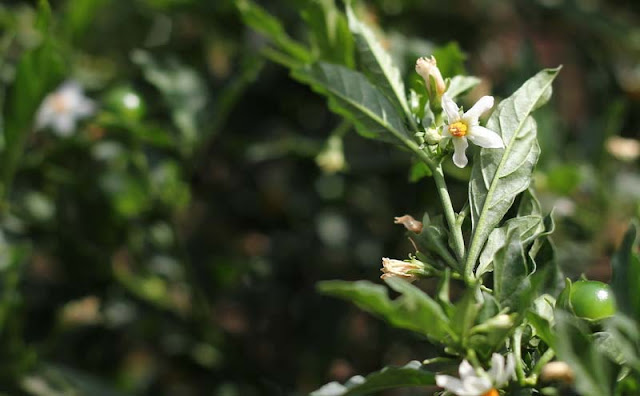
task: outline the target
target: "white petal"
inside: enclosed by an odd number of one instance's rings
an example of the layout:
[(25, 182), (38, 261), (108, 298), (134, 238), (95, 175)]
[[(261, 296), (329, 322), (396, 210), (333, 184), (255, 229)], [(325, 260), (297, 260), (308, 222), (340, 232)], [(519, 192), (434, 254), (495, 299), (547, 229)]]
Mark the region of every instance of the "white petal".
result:
[(467, 136), (473, 143), (481, 147), (488, 148), (503, 148), (504, 144), (501, 137), (495, 132), (491, 130), (484, 127), (477, 125), (473, 125), (475, 126), (470, 126), (470, 130)]
[(493, 353), (491, 360), (491, 367), (488, 373), (490, 377), (496, 382), (499, 382), (504, 375), (504, 368), (505, 364), (504, 357), (497, 353)]
[(514, 355), (510, 353), (507, 356), (506, 362), (506, 366), (500, 378), (496, 378), (496, 386), (501, 387), (509, 382), (513, 378), (515, 377), (515, 359)]
[(471, 364), (466, 360), (463, 360), (460, 365), (459, 368), (459, 372), (460, 378), (464, 381), (466, 377), (476, 376), (476, 374), (475, 370)]
[(58, 114), (52, 120), (52, 129), (60, 136), (66, 137), (71, 135), (75, 128), (75, 120), (73, 116), (69, 114)]
[(478, 123), (478, 118), (484, 113), (493, 107), (494, 103), (494, 98), (491, 96), (484, 96), (478, 100), (468, 111), (464, 113), (463, 118), (469, 122), (469, 124), (474, 125)]
[(460, 120), (459, 109), (455, 102), (451, 99), (446, 94), (442, 96), (441, 103), (449, 124)]
[(36, 115), (35, 128), (37, 129), (41, 129), (52, 123), (54, 116), (54, 111), (52, 106), (50, 102), (51, 102), (50, 96), (47, 96), (42, 103), (39, 108)]
[(468, 143), (465, 137), (461, 137), (457, 138), (453, 138), (454, 151), (453, 160), (454, 164), (459, 168), (463, 168), (467, 165), (468, 161), (465, 153), (467, 146), (468, 148)]
[(451, 376), (445, 375), (437, 375), (435, 376), (437, 386), (444, 388), (449, 391), (458, 395), (462, 392), (464, 392), (462, 381), (457, 378)]
[(82, 97), (73, 110), (77, 116), (83, 118), (89, 116), (93, 114), (95, 110), (95, 106), (92, 100)]
[[(475, 395), (479, 396), (483, 395), (493, 387), (492, 381), (487, 378), (483, 377), (467, 377), (463, 383), (463, 387), (466, 394), (471, 395)], [(459, 395), (463, 395), (460, 392)]]

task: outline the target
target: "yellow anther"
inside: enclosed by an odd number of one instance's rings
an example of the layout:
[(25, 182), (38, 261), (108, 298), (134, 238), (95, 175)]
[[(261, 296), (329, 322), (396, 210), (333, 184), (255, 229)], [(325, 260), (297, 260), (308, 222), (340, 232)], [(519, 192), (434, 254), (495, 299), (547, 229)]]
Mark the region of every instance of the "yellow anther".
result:
[(468, 127), (465, 123), (461, 121), (457, 121), (449, 126), (449, 131), (453, 136), (458, 137), (462, 137), (466, 135), (467, 133)]

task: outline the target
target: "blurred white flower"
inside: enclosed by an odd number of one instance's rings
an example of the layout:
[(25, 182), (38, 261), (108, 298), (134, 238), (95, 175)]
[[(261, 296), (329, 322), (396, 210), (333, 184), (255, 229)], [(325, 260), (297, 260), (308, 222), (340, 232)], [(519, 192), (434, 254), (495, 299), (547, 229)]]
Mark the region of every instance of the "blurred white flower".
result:
[(95, 107), (94, 102), (84, 96), (82, 88), (76, 81), (66, 81), (53, 92), (47, 95), (40, 106), (36, 115), (35, 129), (40, 129), (49, 127), (56, 133), (61, 136), (69, 136), (75, 129), (77, 120), (83, 118), (87, 117), (94, 113)]
[(606, 144), (607, 151), (612, 155), (618, 159), (622, 161), (631, 162), (637, 159), (640, 155), (640, 142), (635, 139), (624, 138), (616, 136), (614, 136), (607, 139)]
[(491, 369), (487, 372), (481, 369), (477, 371), (473, 368), (469, 362), (465, 360), (459, 366), (459, 378), (446, 375), (436, 375), (436, 384), (454, 394), (460, 396), (498, 396), (498, 389), (506, 385), (515, 375), (515, 361), (512, 354), (508, 354), (505, 363), (505, 359), (501, 354), (493, 353), (491, 360)]
[(447, 118), (447, 125), (444, 126), (442, 134), (443, 138), (441, 144), (446, 145), (450, 138), (453, 142), (454, 150), (453, 161), (455, 165), (461, 168), (465, 167), (468, 162), (465, 152), (468, 146), (468, 139), (478, 146), (486, 148), (500, 148), (504, 147), (503, 141), (497, 133), (479, 125), (479, 117), (485, 112), (492, 108), (494, 103), (494, 98), (491, 96), (485, 96), (479, 99), (468, 111), (461, 115), (459, 108), (454, 101), (445, 94), (442, 98), (442, 106)]

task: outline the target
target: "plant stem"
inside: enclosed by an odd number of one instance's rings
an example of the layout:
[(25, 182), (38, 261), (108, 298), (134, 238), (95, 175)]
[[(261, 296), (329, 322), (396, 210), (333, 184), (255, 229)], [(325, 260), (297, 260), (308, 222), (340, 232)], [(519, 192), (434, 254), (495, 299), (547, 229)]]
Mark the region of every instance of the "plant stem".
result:
[(522, 327), (517, 327), (514, 332), (513, 337), (513, 347), (515, 362), (515, 368), (516, 374), (518, 381), (521, 385), (525, 384), (526, 380), (523, 367), (522, 365), (521, 350)]
[(534, 385), (537, 383), (538, 377), (543, 367), (550, 361), (555, 357), (555, 353), (553, 349), (549, 348), (540, 358), (532, 370), (531, 375), (526, 379), (529, 384)]
[(441, 164), (439, 163), (432, 170), (434, 180), (443, 206), (444, 212), (452, 237), (454, 245), (454, 254), (461, 263), (465, 253), (465, 247), (461, 229), (456, 220), (456, 216), (448, 191)]
[(441, 163), (437, 163), (412, 140), (403, 136), (401, 139), (406, 146), (419, 156), (422, 161), (428, 166), (432, 173), (443, 206), (444, 212), (454, 244), (454, 252), (458, 261), (462, 263), (465, 253), (465, 248), (464, 241), (461, 229), (456, 220), (456, 215), (448, 191), (442, 168)]

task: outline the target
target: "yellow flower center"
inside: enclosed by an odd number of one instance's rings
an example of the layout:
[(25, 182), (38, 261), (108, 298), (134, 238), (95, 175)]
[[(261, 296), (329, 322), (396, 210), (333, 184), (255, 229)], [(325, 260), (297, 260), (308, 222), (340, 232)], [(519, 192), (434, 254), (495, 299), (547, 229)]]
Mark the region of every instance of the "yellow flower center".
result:
[(449, 131), (453, 136), (458, 137), (462, 137), (466, 135), (468, 130), (468, 128), (467, 124), (461, 121), (456, 122), (449, 125)]
[(491, 389), (482, 395), (483, 396), (499, 396), (498, 390), (497, 390), (494, 388)]

